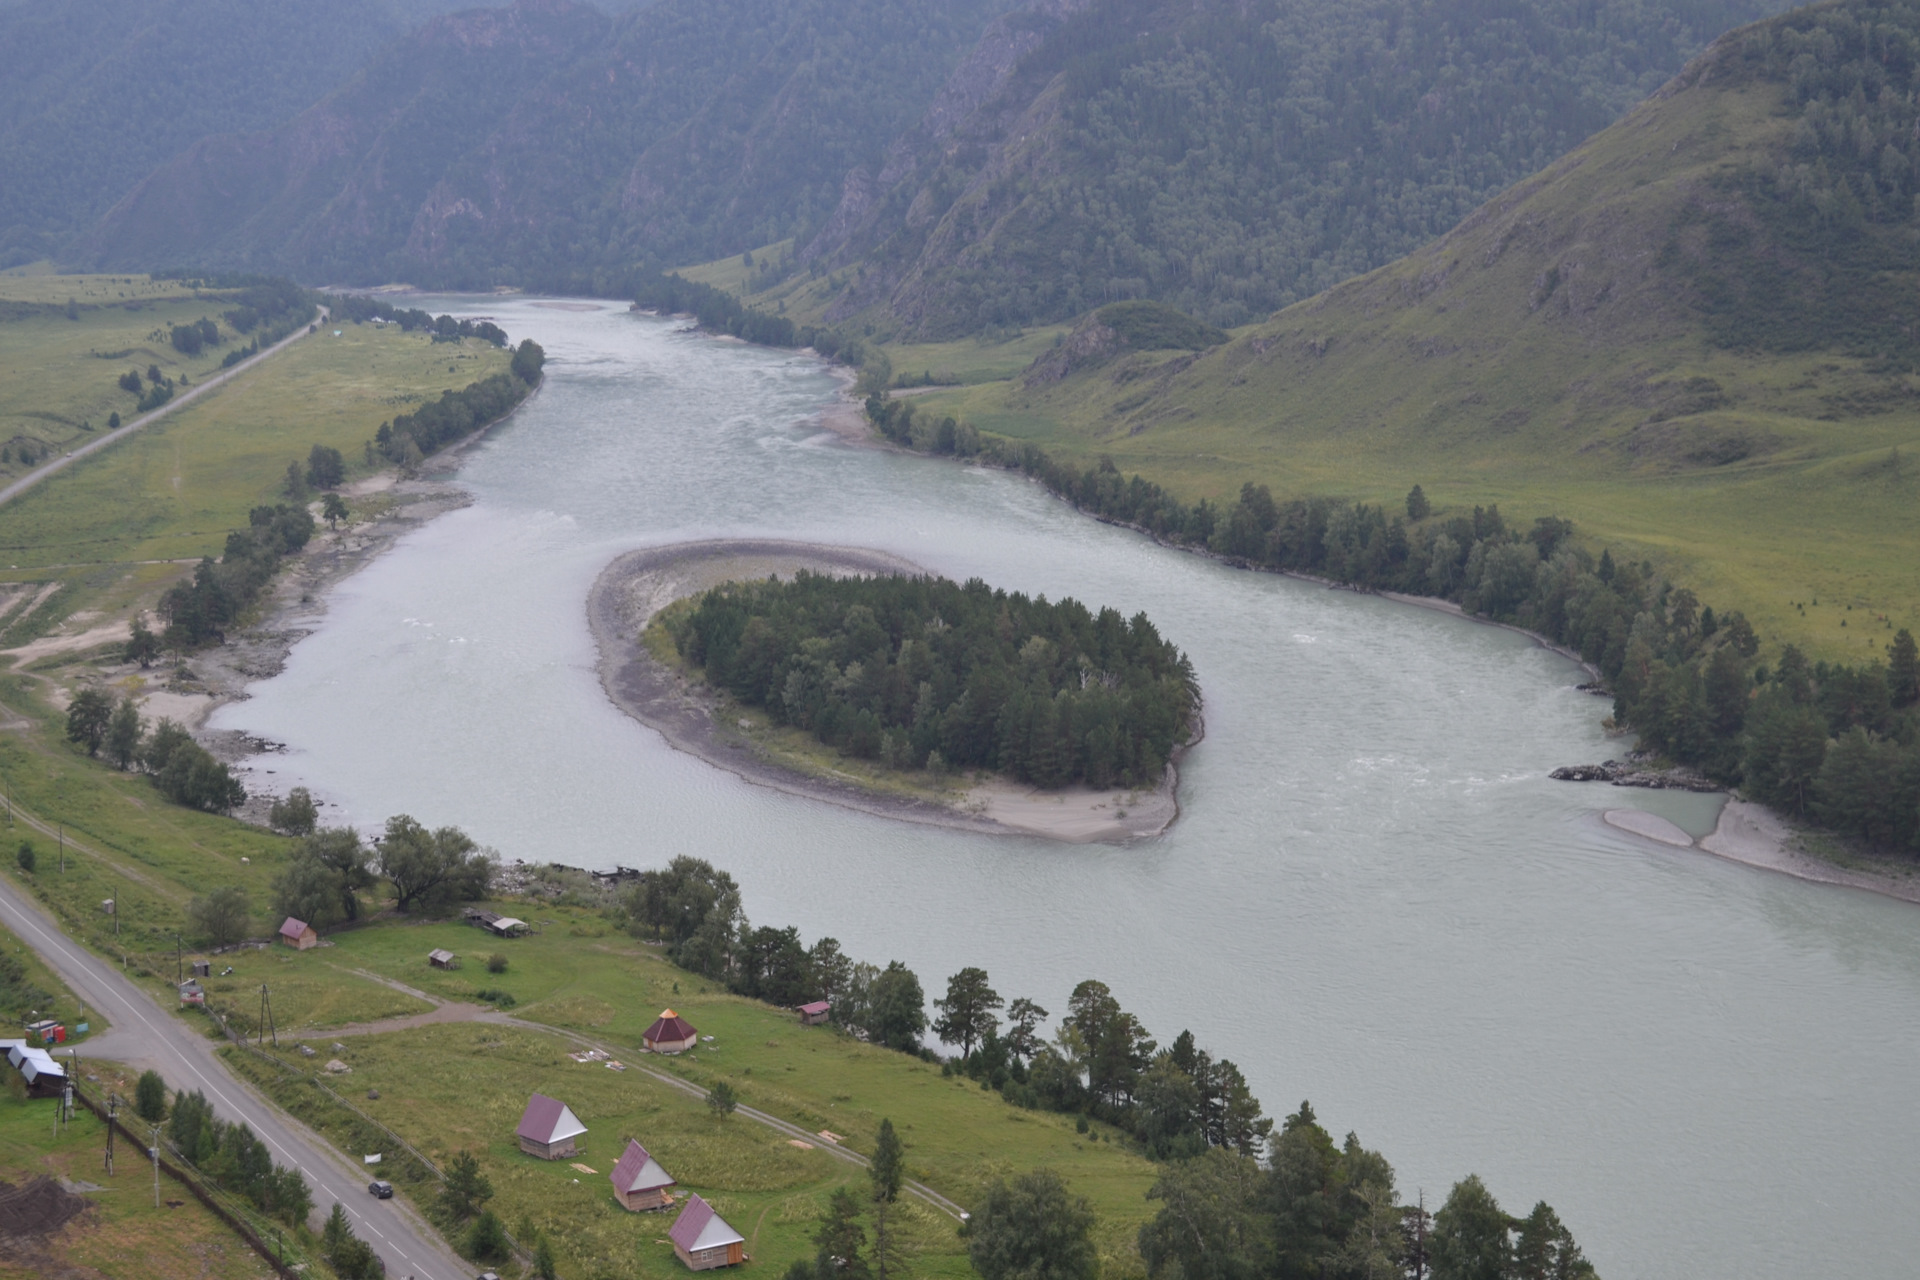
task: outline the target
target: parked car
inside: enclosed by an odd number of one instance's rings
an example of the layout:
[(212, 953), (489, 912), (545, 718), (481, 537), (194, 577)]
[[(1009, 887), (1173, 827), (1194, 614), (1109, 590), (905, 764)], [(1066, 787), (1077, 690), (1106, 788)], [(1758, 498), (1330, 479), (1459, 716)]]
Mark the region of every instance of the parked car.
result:
[(373, 1196), (383, 1200), (392, 1198), (394, 1194), (393, 1185), (387, 1180), (374, 1180), (369, 1184), (368, 1189)]

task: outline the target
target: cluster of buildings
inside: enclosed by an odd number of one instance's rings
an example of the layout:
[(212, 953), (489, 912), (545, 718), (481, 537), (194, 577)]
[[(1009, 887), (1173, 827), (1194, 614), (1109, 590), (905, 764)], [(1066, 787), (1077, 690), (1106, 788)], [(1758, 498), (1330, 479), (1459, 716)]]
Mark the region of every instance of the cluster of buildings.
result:
[[(667, 1234), (677, 1256), (689, 1270), (702, 1271), (746, 1262), (745, 1239), (698, 1194), (689, 1194)], [(630, 1138), (609, 1176), (616, 1202), (631, 1212), (668, 1211), (677, 1201), (671, 1190), (677, 1181), (639, 1141)], [(543, 1159), (564, 1159), (579, 1154), (579, 1140), (588, 1130), (564, 1102), (537, 1092), (529, 1101), (516, 1132), (521, 1151)]]

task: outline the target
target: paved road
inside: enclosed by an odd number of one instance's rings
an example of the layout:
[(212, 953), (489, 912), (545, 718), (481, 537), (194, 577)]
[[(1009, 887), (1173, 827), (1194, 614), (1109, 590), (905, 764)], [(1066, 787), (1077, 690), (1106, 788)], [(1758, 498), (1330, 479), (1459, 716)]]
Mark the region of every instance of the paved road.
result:
[[(229, 380), (309, 334), (308, 327), (302, 327), (280, 342), (170, 399), (165, 405), (155, 409), (31, 472), (0, 490), (0, 506), (5, 504), (54, 474), (92, 454), (108, 447), (132, 433), (224, 385)], [(316, 324), (325, 324), (330, 318), (330, 310), (321, 306)]]
[(202, 1089), (222, 1119), (246, 1122), (271, 1149), (277, 1162), (299, 1169), (314, 1193), (316, 1228), (336, 1201), (344, 1205), (356, 1233), (371, 1244), (387, 1263), (389, 1276), (434, 1280), (460, 1280), (475, 1273), (399, 1200), (376, 1201), (366, 1192), (367, 1174), (310, 1131), (233, 1077), (215, 1053), (216, 1044), (167, 1011), (130, 979), (70, 939), (22, 893), (0, 879), (0, 920), (38, 953), (64, 982), (111, 1023), (111, 1030), (86, 1042), (81, 1065), (89, 1055), (157, 1069), (175, 1089)]

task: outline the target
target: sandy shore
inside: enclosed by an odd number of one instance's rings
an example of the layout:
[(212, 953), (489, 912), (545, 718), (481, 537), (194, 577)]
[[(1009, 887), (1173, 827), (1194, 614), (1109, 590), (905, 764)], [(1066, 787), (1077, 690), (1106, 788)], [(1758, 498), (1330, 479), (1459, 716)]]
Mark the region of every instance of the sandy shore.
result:
[(720, 540), (642, 549), (620, 556), (601, 573), (590, 593), (586, 609), (598, 649), (600, 678), (609, 698), (627, 714), (661, 733), (669, 744), (757, 785), (893, 819), (996, 834), (1026, 833), (1072, 843), (1119, 842), (1160, 833), (1178, 816), (1176, 769), (1170, 766), (1163, 786), (1150, 791), (1096, 791), (1081, 787), (1046, 792), (1000, 778), (970, 786), (953, 805), (878, 794), (852, 782), (812, 776), (764, 757), (747, 734), (720, 720), (708, 692), (657, 661), (637, 640), (652, 615), (670, 603), (728, 581), (790, 575), (800, 570), (837, 574), (911, 574), (927, 572), (908, 561), (874, 550), (771, 540)]
[(1668, 820), (1639, 810), (1619, 809), (1606, 811), (1601, 817), (1609, 825), (1666, 846), (1694, 849), (1754, 868), (1780, 873), (1808, 881), (1863, 890), (1920, 904), (1920, 869), (1891, 858), (1877, 865), (1843, 866), (1805, 852), (1793, 827), (1773, 811), (1752, 802), (1729, 798), (1723, 807), (1714, 831), (1697, 840)]

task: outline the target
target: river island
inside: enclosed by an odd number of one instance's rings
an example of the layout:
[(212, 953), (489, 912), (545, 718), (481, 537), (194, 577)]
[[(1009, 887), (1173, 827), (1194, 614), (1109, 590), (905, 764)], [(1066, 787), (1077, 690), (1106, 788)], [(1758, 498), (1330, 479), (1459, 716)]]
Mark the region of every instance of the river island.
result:
[(1160, 834), (1178, 817), (1178, 761), (1201, 735), (1196, 709), (1190, 734), (1169, 753), (1153, 786), (1037, 786), (983, 770), (941, 771), (886, 769), (826, 749), (711, 687), (661, 644), (657, 618), (670, 607), (724, 585), (800, 575), (926, 577), (927, 571), (907, 560), (877, 550), (765, 539), (729, 539), (676, 544), (627, 552), (602, 571), (589, 596), (587, 612), (598, 649), (601, 682), (611, 700), (629, 715), (661, 733), (669, 744), (757, 785), (903, 821), (1001, 834), (1021, 833), (1074, 843), (1119, 842)]

